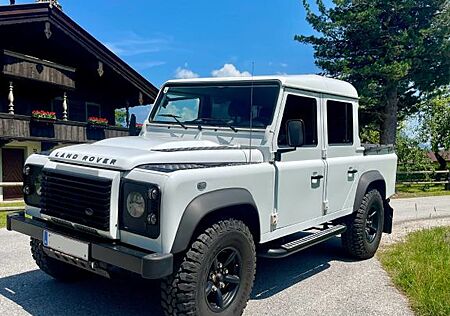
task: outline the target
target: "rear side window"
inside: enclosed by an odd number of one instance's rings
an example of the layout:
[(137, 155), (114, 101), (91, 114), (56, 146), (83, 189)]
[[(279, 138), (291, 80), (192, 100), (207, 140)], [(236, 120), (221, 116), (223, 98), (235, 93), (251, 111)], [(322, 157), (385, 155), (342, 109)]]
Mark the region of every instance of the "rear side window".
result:
[(353, 144), (353, 117), (352, 104), (343, 102), (333, 101), (327, 101), (327, 116), (328, 144), (332, 145)]
[(317, 104), (316, 99), (312, 98), (304, 97), (293, 95), (288, 95), (287, 98), (279, 133), (278, 142), (278, 146), (287, 146), (287, 122), (290, 120), (302, 120), (305, 128), (304, 143), (305, 146), (316, 146), (318, 142), (317, 131)]

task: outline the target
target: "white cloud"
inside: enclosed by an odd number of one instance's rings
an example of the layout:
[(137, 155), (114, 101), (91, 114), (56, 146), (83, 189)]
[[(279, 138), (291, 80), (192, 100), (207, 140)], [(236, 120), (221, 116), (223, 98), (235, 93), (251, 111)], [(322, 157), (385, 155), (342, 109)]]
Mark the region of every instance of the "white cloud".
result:
[(175, 72), (175, 78), (180, 79), (185, 79), (198, 78), (199, 76), (198, 74), (189, 69), (185, 68), (178, 67)]
[(152, 53), (159, 52), (166, 49), (170, 46), (171, 39), (160, 35), (156, 37), (150, 38), (143, 37), (133, 32), (126, 32), (122, 34), (121, 33), (119, 39), (110, 42), (106, 42), (104, 45), (116, 54), (123, 57), (142, 55)]
[(247, 71), (240, 72), (233, 64), (225, 64), (222, 68), (217, 70), (213, 70), (211, 74), (212, 74), (213, 77), (248, 77), (252, 75)]
[(165, 61), (145, 61), (147, 62), (142, 62), (132, 63), (132, 66), (139, 70), (144, 70), (155, 67), (163, 65), (167, 64), (166, 63)]

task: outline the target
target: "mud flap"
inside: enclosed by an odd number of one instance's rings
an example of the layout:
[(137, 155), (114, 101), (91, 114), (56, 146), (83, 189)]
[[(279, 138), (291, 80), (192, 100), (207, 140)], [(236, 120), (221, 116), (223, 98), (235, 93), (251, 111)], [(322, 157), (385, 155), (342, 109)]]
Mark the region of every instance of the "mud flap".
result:
[(384, 225), (383, 232), (386, 233), (390, 234), (392, 233), (393, 221), (393, 208), (390, 206), (389, 201), (391, 200), (387, 199), (384, 203)]

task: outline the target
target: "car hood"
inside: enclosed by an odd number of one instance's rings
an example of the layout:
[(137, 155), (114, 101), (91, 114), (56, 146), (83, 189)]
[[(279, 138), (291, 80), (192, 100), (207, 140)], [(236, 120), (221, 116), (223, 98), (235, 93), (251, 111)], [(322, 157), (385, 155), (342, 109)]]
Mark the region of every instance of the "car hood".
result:
[[(140, 137), (121, 137), (104, 140), (91, 144), (85, 144), (77, 145), (56, 149), (50, 154), (50, 160), (82, 165), (112, 169), (129, 170), (141, 165), (150, 164), (173, 163), (243, 163), (248, 162), (249, 150), (238, 145), (234, 146), (224, 146), (209, 140), (191, 140), (169, 141), (157, 138), (151, 139)], [(252, 162), (263, 162), (263, 156), (259, 150), (253, 149), (251, 154)]]

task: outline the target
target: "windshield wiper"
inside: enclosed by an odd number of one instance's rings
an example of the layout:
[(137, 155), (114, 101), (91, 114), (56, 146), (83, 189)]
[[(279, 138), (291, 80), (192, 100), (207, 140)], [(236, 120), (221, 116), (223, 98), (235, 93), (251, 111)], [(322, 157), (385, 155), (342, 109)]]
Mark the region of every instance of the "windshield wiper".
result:
[(160, 114), (156, 116), (166, 117), (170, 117), (174, 119), (177, 123), (185, 129), (189, 129), (178, 119), (181, 117), (173, 114)]
[(223, 119), (215, 118), (199, 118), (194, 121), (207, 122), (218, 122), (222, 123), (231, 129), (236, 133), (239, 131), (227, 121)]

